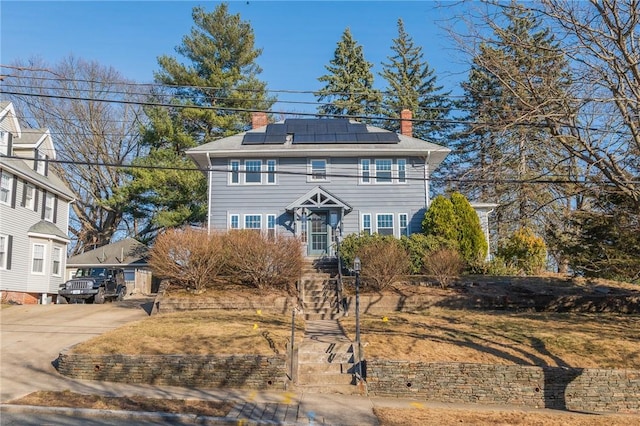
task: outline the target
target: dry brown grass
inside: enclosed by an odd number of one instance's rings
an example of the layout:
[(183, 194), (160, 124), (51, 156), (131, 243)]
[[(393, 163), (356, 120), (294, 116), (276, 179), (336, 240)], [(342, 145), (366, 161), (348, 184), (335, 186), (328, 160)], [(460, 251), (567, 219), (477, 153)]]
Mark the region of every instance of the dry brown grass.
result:
[[(390, 313), (385, 316), (361, 315), (361, 331), (366, 357), (373, 358), (435, 362), (461, 362), (593, 368), (640, 368), (640, 316), (632, 315), (565, 313), (519, 313), (470, 311), (433, 308), (421, 313)], [(355, 334), (355, 318), (351, 316), (340, 321), (352, 338)]]
[(408, 409), (388, 408), (374, 408), (374, 412), (380, 421), (381, 426), (432, 425), (459, 425), (492, 426), (501, 425), (505, 426), (524, 425), (549, 426), (626, 426), (637, 423), (637, 418), (629, 415), (597, 414), (585, 414), (561, 412), (538, 412), (514, 410), (507, 411), (503, 410), (470, 410), (445, 408), (423, 408), (417, 403), (415, 408)]
[(225, 417), (234, 405), (230, 402), (172, 399), (157, 399), (138, 396), (114, 397), (81, 394), (68, 391), (57, 392), (49, 391), (38, 391), (16, 400), (10, 402), (11, 404), (41, 406), (110, 410), (143, 411), (159, 412), (179, 414), (192, 414), (217, 417)]
[[(291, 318), (285, 315), (258, 311), (206, 310), (179, 312), (157, 315), (144, 320), (129, 324), (72, 347), (74, 353), (97, 354), (126, 354), (133, 355), (148, 354), (192, 354), (196, 355), (215, 354), (241, 354), (272, 355), (276, 353), (284, 354), (291, 335)], [(299, 319), (296, 322), (296, 340), (301, 340), (304, 329), (303, 321)]]

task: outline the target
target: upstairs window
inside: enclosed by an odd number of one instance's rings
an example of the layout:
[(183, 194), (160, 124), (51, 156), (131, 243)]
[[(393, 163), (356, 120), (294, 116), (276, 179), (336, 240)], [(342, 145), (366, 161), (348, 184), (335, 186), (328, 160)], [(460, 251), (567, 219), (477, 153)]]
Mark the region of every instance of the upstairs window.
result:
[(12, 201), (13, 183), (13, 176), (3, 171), (0, 171), (0, 203), (8, 205), (11, 205)]
[(309, 181), (327, 181), (327, 160), (323, 159), (312, 159), (309, 163)]
[(375, 159), (376, 175), (376, 183), (392, 183), (392, 159)]
[(257, 184), (261, 183), (261, 179), (262, 175), (261, 176), (262, 160), (246, 160), (245, 163), (245, 183), (250, 184)]
[(368, 159), (361, 159), (360, 162), (360, 182), (365, 184), (370, 183), (370, 177), (371, 173), (370, 166), (370, 160)]
[(54, 215), (55, 197), (54, 195), (50, 193), (46, 193), (45, 197), (44, 216), (43, 218), (48, 221), (53, 222), (54, 220)]
[(404, 159), (398, 159), (397, 162), (397, 179), (398, 183), (406, 183), (406, 160)]
[(276, 160), (267, 160), (267, 184), (275, 184), (276, 182)]
[(240, 161), (236, 160), (231, 160), (230, 163), (229, 168), (230, 172), (229, 177), (229, 182), (232, 184), (239, 184), (240, 182), (239, 176), (240, 174)]
[(38, 173), (42, 175), (46, 175), (47, 169), (47, 155), (42, 152), (43, 151), (37, 150), (35, 152), (35, 169)]
[(36, 200), (36, 189), (33, 185), (29, 184), (25, 184), (24, 189), (24, 207), (31, 210), (35, 210)]
[(0, 155), (3, 155), (8, 156), (10, 153), (10, 134), (9, 132), (0, 130)]

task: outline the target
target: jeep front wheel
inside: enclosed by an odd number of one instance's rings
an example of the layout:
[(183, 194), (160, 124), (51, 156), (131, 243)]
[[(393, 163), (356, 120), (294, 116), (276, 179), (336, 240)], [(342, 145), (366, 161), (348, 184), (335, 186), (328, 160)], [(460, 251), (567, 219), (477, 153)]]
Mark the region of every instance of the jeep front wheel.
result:
[(103, 287), (101, 287), (98, 289), (98, 293), (94, 296), (94, 303), (97, 304), (103, 304), (105, 301), (105, 291)]
[(126, 287), (122, 286), (123, 287), (120, 287), (116, 297), (116, 301), (121, 301), (123, 300), (126, 293)]

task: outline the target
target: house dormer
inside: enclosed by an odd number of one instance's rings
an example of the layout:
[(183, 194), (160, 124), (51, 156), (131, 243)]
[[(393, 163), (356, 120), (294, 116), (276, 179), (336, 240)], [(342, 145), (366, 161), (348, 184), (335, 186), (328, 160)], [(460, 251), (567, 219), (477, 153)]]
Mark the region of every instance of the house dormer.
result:
[(21, 129), (14, 110), (13, 104), (9, 102), (0, 102), (0, 155), (8, 156), (12, 155), (14, 140), (21, 137)]

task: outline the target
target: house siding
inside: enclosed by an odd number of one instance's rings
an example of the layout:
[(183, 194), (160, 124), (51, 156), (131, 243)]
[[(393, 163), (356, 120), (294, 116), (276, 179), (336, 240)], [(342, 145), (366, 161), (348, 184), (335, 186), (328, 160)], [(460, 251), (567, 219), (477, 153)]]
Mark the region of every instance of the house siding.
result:
[[(309, 159), (323, 158), (315, 156), (304, 158), (275, 158), (277, 162), (276, 184), (264, 184), (254, 185), (229, 183), (229, 173), (220, 171), (227, 169), (230, 159), (216, 158), (212, 159), (212, 171), (210, 171), (210, 195), (209, 199), (210, 225), (211, 229), (228, 229), (229, 214), (240, 214), (240, 227), (243, 227), (243, 214), (263, 214), (263, 230), (266, 225), (266, 214), (273, 214), (277, 215), (278, 233), (292, 233), (291, 223), (292, 215), (284, 210), (286, 206), (317, 186), (321, 187), (351, 206), (353, 210), (345, 215), (342, 223), (343, 235), (360, 232), (361, 213), (371, 213), (375, 232), (375, 222), (376, 214), (394, 214), (394, 235), (399, 236), (399, 225), (398, 214), (408, 213), (410, 233), (419, 231), (425, 210), (424, 159), (400, 157), (407, 160), (406, 183), (379, 184), (375, 183), (364, 184), (359, 182), (359, 158), (325, 158), (328, 162), (327, 172), (328, 181), (310, 181), (307, 177), (307, 166)], [(384, 158), (379, 156), (366, 155), (361, 158)], [(263, 164), (274, 157), (263, 157)], [(245, 161), (240, 155), (235, 160)]]

